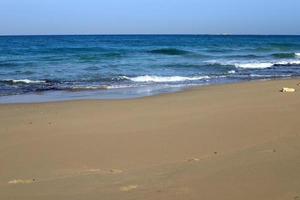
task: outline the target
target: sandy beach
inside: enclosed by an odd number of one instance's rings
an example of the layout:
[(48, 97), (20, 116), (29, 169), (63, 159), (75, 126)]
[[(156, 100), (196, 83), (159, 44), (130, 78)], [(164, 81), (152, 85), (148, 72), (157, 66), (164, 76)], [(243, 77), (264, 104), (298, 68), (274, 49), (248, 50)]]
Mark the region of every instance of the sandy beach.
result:
[[(300, 200), (300, 118), (300, 91), (299, 80), (284, 80), (259, 81), (235, 84), (201, 87), (182, 92), (129, 100), (75, 101), (51, 103), (0, 105), (0, 199), (7, 200), (13, 199), (32, 200), (100, 199), (104, 200), (149, 199), (174, 200), (178, 199), (233, 200)], [(293, 87), (297, 91), (292, 93), (280, 93), (281, 87)]]

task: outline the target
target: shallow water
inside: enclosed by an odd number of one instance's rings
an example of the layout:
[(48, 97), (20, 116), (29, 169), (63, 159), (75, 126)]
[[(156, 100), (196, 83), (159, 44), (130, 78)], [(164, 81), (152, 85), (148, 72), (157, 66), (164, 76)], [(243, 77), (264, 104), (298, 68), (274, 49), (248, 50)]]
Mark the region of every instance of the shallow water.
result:
[(218, 84), (251, 80), (298, 76), (300, 75), (300, 36), (264, 36), (194, 35), (134, 35), (126, 36), (110, 35), (104, 36), (99, 35), (93, 36), (0, 36), (0, 102), (9, 102), (38, 101), (95, 98), (106, 99), (141, 97), (157, 94), (176, 91), (193, 86), (213, 84)]

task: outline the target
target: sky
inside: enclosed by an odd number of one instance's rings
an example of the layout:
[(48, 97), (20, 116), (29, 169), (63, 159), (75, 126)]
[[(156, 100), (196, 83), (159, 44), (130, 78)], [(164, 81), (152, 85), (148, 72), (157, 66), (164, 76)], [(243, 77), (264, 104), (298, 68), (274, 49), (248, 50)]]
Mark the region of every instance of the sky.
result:
[(222, 34), (224, 33), (233, 34), (300, 34), (300, 0), (0, 0), (0, 35), (10, 35), (79, 34)]

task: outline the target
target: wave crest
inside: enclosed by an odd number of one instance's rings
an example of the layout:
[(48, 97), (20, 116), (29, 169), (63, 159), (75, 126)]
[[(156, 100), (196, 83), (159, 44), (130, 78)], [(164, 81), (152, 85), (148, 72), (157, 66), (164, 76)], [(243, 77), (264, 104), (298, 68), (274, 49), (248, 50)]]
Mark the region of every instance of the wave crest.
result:
[(238, 68), (251, 69), (260, 69), (269, 68), (273, 66), (273, 63), (239, 63), (241, 64), (236, 64), (234, 65)]
[(286, 67), (291, 66), (300, 66), (300, 60), (295, 60), (297, 61), (290, 61), (292, 62), (284, 61), (272, 64), (274, 65), (272, 66), (288, 66)]
[(132, 77), (123, 76), (122, 78), (133, 81), (134, 82), (159, 82), (157, 83), (164, 82), (175, 82), (190, 81), (201, 80), (205, 79), (209, 79), (211, 77), (207, 76), (196, 76), (192, 77), (174, 76), (153, 76), (146, 75), (142, 76)]
[(297, 53), (275, 53), (271, 55), (274, 57), (277, 58), (293, 58), (297, 56)]
[(1, 82), (4, 82), (14, 84), (22, 83), (25, 84), (35, 84), (42, 83), (46, 83), (46, 81), (42, 80), (37, 80), (21, 79), (12, 79), (8, 80), (1, 80)]
[(235, 64), (235, 67), (239, 68), (250, 69), (262, 69), (266, 68), (277, 67), (282, 66), (280, 67), (287, 66), (285, 67), (292, 66), (300, 66), (300, 60), (296, 60), (292, 61), (284, 61), (272, 63), (270, 62), (262, 62), (244, 63)]

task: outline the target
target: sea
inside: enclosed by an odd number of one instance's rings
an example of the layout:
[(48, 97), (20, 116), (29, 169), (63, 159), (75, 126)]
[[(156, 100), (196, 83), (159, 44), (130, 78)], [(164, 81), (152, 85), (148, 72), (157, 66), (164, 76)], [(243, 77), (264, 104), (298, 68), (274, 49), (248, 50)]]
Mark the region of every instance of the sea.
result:
[(0, 103), (23, 103), (57, 101), (84, 99), (121, 99), (136, 98), (179, 91), (193, 87), (215, 84), (235, 83), (256, 80), (264, 80), (296, 77), (300, 75), (300, 36), (244, 35), (61, 35), (57, 36), (0, 36)]

